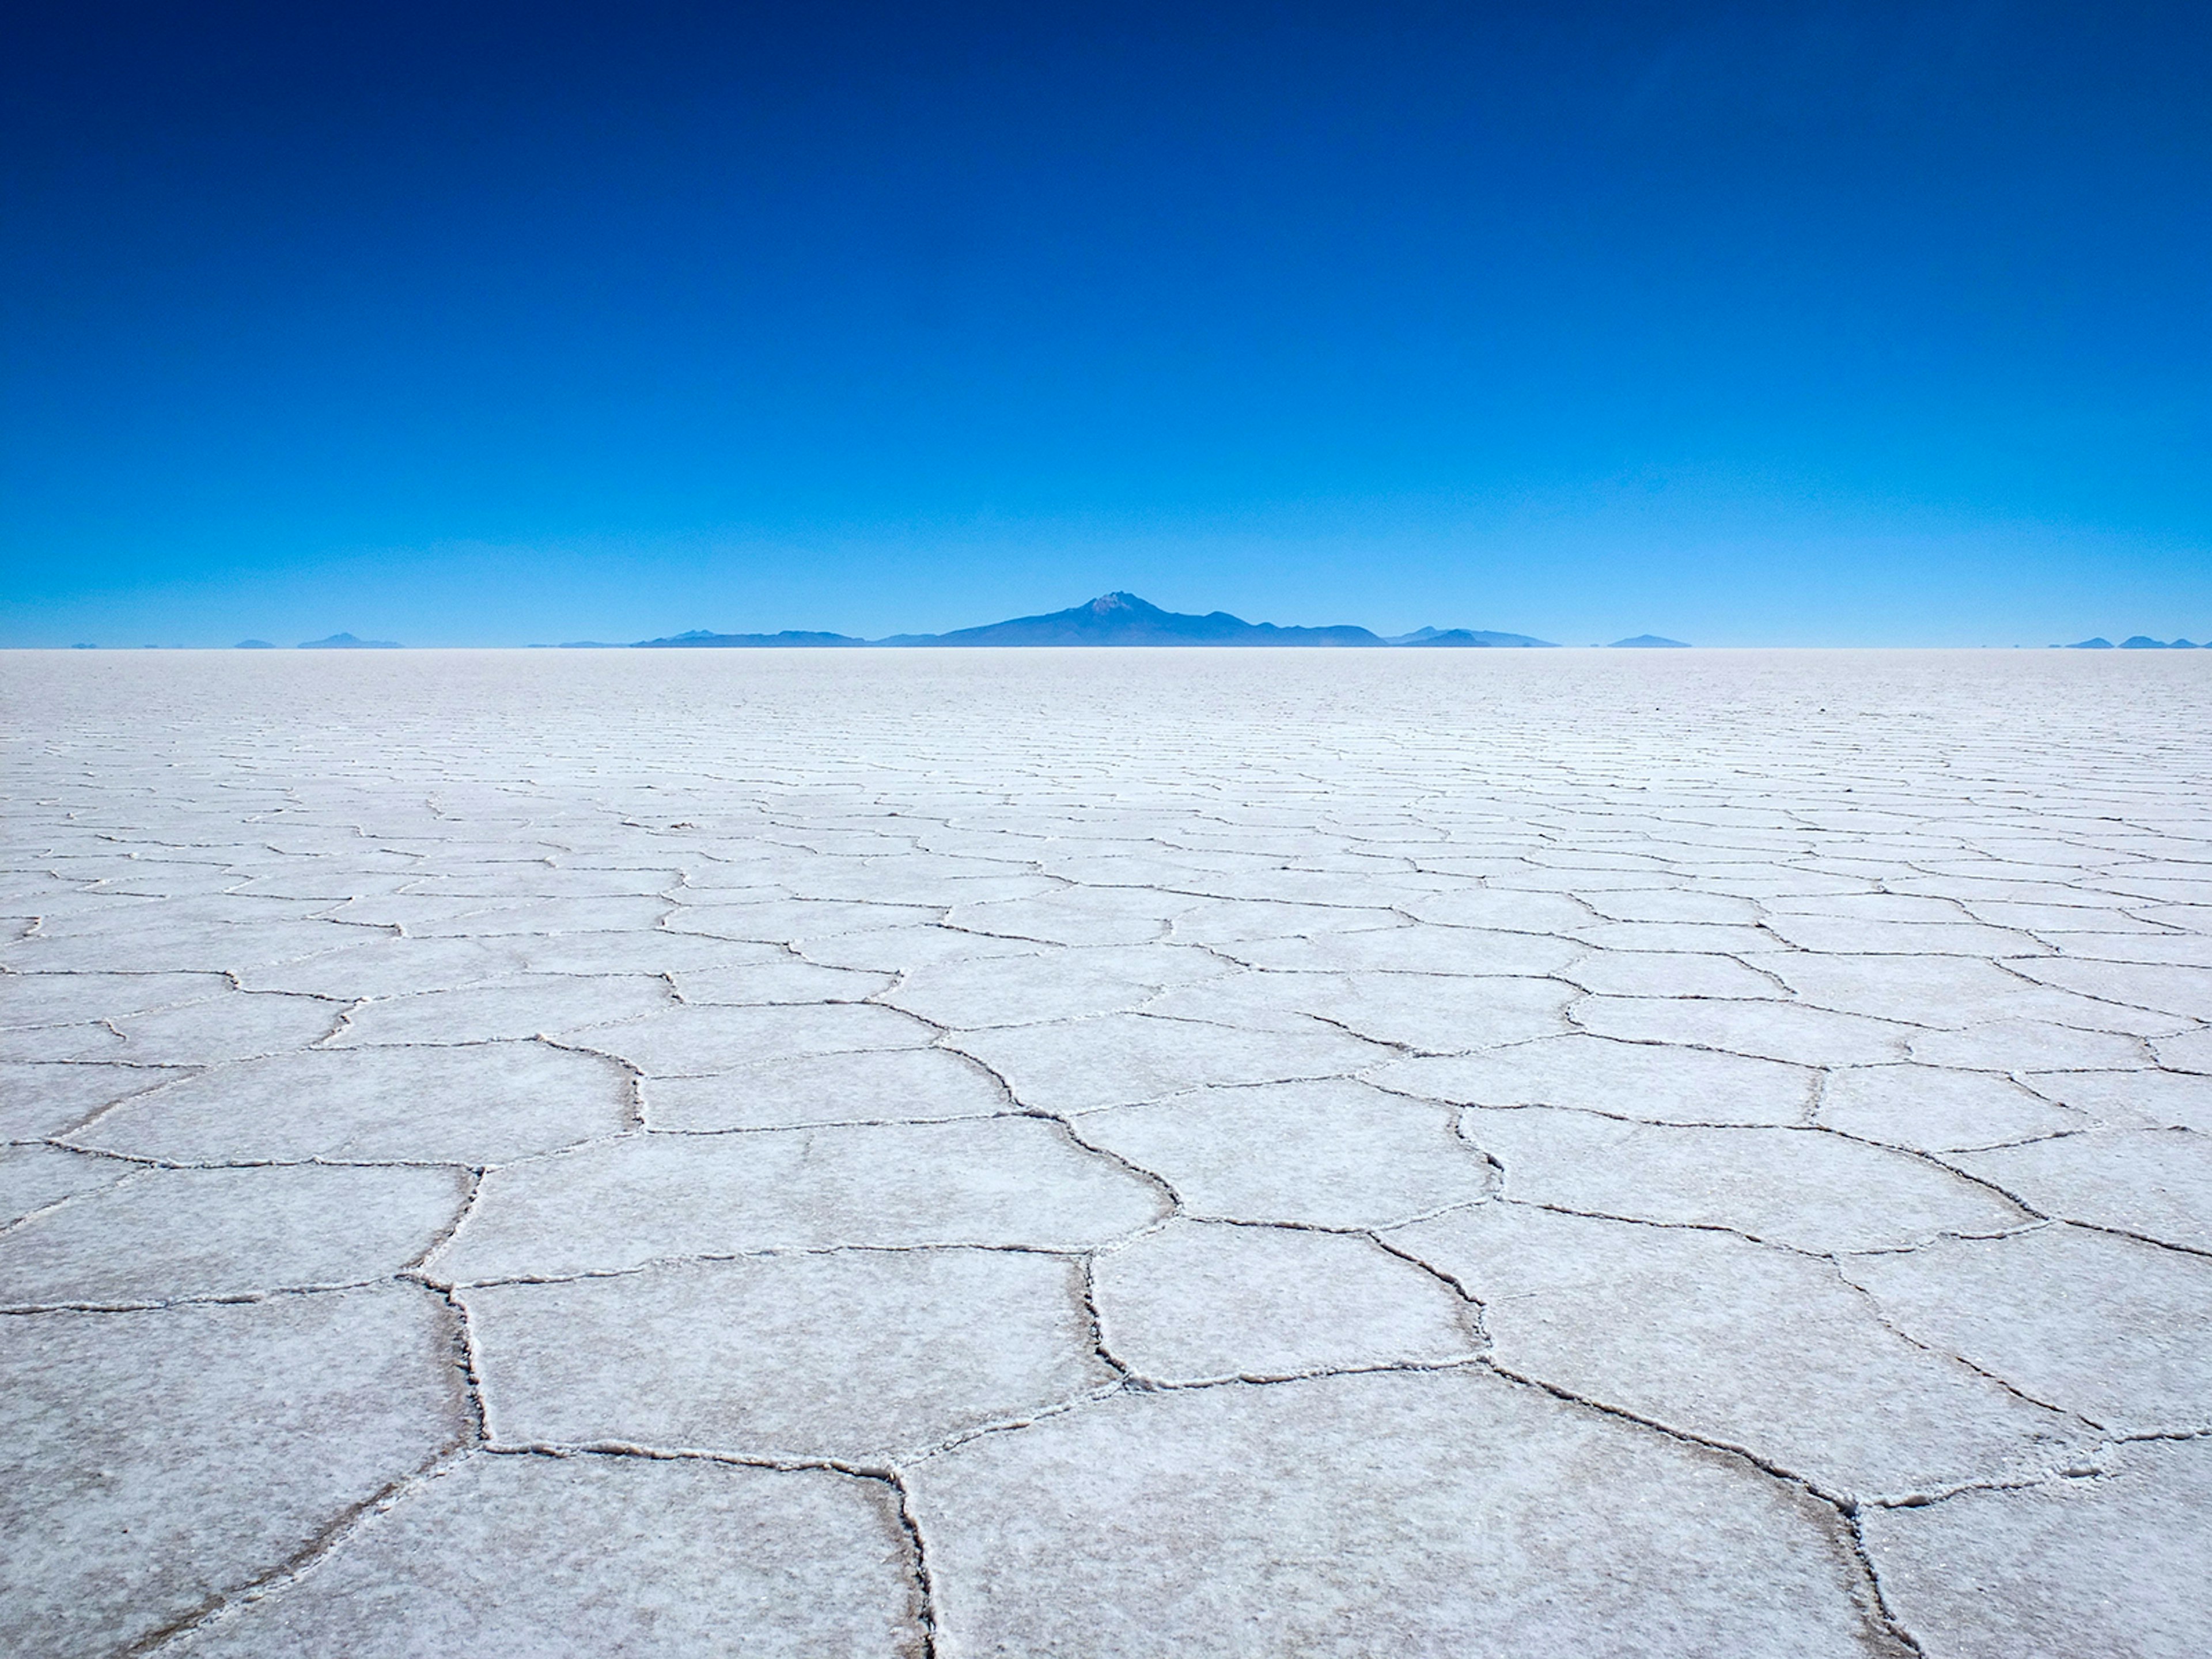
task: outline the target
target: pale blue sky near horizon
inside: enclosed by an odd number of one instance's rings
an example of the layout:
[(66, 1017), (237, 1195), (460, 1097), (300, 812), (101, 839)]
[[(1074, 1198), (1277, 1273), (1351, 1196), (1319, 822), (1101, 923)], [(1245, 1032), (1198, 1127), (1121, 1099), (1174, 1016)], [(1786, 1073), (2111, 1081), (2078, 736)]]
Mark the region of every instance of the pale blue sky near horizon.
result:
[(1848, 3), (1162, 8), (546, 6), (164, 7), (91, 4), (28, 20), (0, 74), (0, 646), (290, 644), (341, 630), (429, 647), (814, 628), (869, 636), (964, 627), (1129, 590), (1166, 607), (1286, 623), (1478, 627), (1585, 644), (1648, 631), (1712, 645), (2006, 645), (2212, 633), (2212, 16), (2183, 4)]

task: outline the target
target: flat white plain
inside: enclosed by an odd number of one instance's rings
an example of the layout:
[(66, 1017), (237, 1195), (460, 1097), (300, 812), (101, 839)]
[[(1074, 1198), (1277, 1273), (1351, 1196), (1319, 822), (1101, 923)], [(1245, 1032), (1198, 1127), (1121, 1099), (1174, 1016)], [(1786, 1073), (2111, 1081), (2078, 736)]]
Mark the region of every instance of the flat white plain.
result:
[(1232, 1655), (2176, 1655), (2212, 1650), (2212, 657), (2054, 653), (1299, 652), (13, 653), (0, 658), (8, 808), (0, 988), (0, 1420), (6, 1424), (0, 1644), (19, 1652)]

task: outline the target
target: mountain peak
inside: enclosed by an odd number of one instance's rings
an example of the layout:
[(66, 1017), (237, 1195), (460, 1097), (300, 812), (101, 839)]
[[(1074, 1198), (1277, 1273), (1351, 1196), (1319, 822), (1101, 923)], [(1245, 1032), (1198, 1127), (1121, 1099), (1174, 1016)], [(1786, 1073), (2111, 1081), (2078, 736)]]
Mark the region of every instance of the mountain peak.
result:
[(1006, 646), (1377, 645), (1382, 642), (1366, 629), (1351, 627), (1289, 628), (1250, 623), (1221, 611), (1200, 616), (1167, 611), (1134, 594), (1116, 589), (1066, 610), (934, 635), (896, 637), (882, 643), (901, 645)]

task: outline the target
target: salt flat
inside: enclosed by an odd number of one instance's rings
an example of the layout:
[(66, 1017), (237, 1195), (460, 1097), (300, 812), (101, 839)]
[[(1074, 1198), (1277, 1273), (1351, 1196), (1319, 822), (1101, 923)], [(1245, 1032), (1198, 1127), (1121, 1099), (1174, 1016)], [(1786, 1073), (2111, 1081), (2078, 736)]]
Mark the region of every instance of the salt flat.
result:
[(2187, 1656), (2212, 1639), (2212, 657), (2040, 653), (12, 653), (0, 658), (7, 731), (0, 1358), (1, 1646), (20, 1654), (1671, 1655)]

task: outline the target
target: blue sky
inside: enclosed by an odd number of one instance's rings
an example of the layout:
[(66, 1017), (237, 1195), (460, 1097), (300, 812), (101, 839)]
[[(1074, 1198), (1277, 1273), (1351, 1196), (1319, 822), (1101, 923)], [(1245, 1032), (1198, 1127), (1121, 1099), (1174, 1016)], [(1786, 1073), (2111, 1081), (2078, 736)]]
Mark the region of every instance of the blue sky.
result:
[(0, 645), (289, 642), (341, 629), (422, 644), (637, 638), (688, 628), (927, 630), (1061, 606), (1110, 588), (1272, 622), (1504, 628), (1580, 643), (1648, 629), (1710, 644), (1976, 644), (2212, 632), (2212, 15), (2179, 5), (1777, 4), (1098, 7), (70, 6), (17, 19), (5, 60), (0, 193)]

